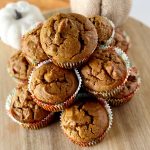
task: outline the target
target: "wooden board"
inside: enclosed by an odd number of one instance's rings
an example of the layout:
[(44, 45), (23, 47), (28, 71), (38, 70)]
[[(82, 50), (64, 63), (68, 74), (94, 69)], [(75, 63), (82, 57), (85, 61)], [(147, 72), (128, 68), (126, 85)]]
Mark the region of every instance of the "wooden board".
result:
[(61, 130), (59, 122), (56, 122), (45, 128), (36, 131), (28, 130), (24, 129), (13, 122), (6, 114), (4, 105), (7, 96), (11, 90), (11, 89), (15, 87), (15, 83), (13, 81), (9, 76), (6, 70), (7, 61), (13, 50), (1, 42), (0, 43), (0, 149), (3, 150), (81, 150), (79, 149), (85, 150), (87, 149), (94, 150), (149, 150), (150, 148), (150, 92), (150, 74), (150, 29), (141, 23), (135, 20), (130, 18), (125, 25), (124, 28), (130, 36), (132, 41), (132, 47), (129, 52), (129, 55), (132, 61), (139, 68), (142, 81), (142, 85), (140, 90), (130, 103), (118, 108), (113, 108), (114, 120), (113, 125), (111, 130), (103, 141), (99, 144), (93, 147), (87, 148), (81, 148), (68, 140), (64, 135)]

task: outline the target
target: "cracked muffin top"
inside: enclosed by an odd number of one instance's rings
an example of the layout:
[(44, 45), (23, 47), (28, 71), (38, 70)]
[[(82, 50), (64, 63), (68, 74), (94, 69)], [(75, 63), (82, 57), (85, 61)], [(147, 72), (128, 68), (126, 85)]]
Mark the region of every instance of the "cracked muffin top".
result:
[(54, 63), (57, 62), (61, 63), (68, 62), (72, 63), (82, 61), (83, 59), (87, 59), (93, 52), (96, 49), (97, 43), (98, 38), (96, 30), (93, 24), (85, 17), (81, 15), (72, 13), (68, 13), (70, 14), (60, 14), (50, 17), (44, 24), (41, 30), (41, 32), (40, 37), (42, 46), (47, 55), (53, 59)]
[(76, 91), (79, 83), (76, 75), (74, 71), (73, 70), (69, 70), (63, 69), (57, 66), (50, 62), (45, 64), (44, 64), (34, 70), (31, 76), (31, 81), (30, 79), (29, 85), (31, 92), (38, 100), (52, 104), (58, 104), (64, 102), (73, 95)]
[(90, 59), (81, 69), (81, 75), (83, 79), (83, 83), (86, 88), (92, 91), (101, 92), (105, 92), (113, 89), (117, 87), (123, 83), (127, 75), (127, 69), (125, 64), (121, 57), (118, 55), (112, 47), (109, 48), (105, 50), (102, 50), (98, 48), (97, 49), (90, 58)]
[(20, 122), (25, 123), (33, 123), (38, 122), (45, 118), (50, 112), (47, 111), (37, 105), (33, 100), (30, 93), (29, 94), (27, 86), (25, 83), (24, 85), (20, 85), (15, 89), (15, 93), (13, 94), (11, 103), (11, 107), (10, 111), (14, 118)]
[(22, 42), (21, 44), (23, 53), (24, 53), (29, 61), (34, 64), (37, 64), (43, 61), (48, 59), (47, 55), (46, 54), (42, 48), (40, 41), (40, 32), (43, 24), (39, 24), (38, 26), (31, 31), (24, 35), (21, 42)]
[(70, 138), (74, 141), (79, 142), (89, 142), (103, 135), (104, 133), (107, 129), (109, 125), (109, 120), (107, 111), (103, 105), (99, 102), (91, 99), (91, 100), (86, 99), (86, 101), (79, 102), (73, 106), (69, 108), (68, 108), (62, 113), (61, 120), (61, 125), (64, 131), (68, 136)]
[(139, 83), (137, 75), (138, 73), (137, 74), (137, 70), (134, 66), (131, 70), (131, 71), (126, 83), (125, 84), (125, 85), (122, 91), (118, 94), (113, 97), (114, 100), (114, 98), (117, 99), (121, 99), (126, 97), (134, 93), (137, 89), (140, 83)]
[(9, 74), (20, 82), (25, 82), (27, 81), (30, 74), (33, 68), (33, 67), (26, 58), (23, 54), (21, 50), (19, 51), (18, 51), (10, 57), (9, 61), (8, 62), (8, 70)]
[(126, 33), (122, 30), (119, 28), (117, 28), (115, 34), (113, 41), (112, 40), (111, 46), (115, 46), (120, 48), (121, 49), (125, 52), (127, 52), (130, 46), (130, 41), (128, 35), (126, 35)]
[(111, 24), (107, 18), (102, 16), (95, 16), (88, 19), (94, 24), (94, 25), (97, 31), (98, 37), (98, 42), (100, 45), (104, 45), (107, 41), (108, 40), (109, 40), (113, 33), (113, 29), (114, 30)]

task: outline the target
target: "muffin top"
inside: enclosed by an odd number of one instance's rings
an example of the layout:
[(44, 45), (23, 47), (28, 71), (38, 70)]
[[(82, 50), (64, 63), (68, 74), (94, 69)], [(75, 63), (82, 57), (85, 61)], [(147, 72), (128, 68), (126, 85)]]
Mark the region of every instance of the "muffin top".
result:
[(113, 33), (113, 29), (114, 31), (113, 27), (110, 22), (106, 17), (100, 16), (95, 16), (88, 19), (94, 24), (94, 25), (97, 31), (98, 35), (98, 42), (101, 46), (102, 45), (106, 44), (107, 40), (109, 40)]
[(73, 95), (76, 91), (78, 87), (78, 83), (79, 83), (76, 75), (74, 71), (70, 70), (63, 69), (54, 65), (54, 64), (50, 62), (42, 65), (34, 70), (31, 76), (29, 85), (31, 92), (38, 100), (49, 103), (54, 104), (58, 104), (64, 102)]
[(131, 70), (131, 71), (126, 83), (125, 84), (125, 85), (122, 91), (118, 94), (113, 97), (113, 98), (118, 99), (124, 98), (134, 93), (137, 89), (140, 83), (139, 83), (137, 75), (138, 73), (137, 74), (137, 70), (134, 66)]
[(13, 93), (11, 104), (11, 112), (14, 118), (19, 121), (23, 123), (33, 123), (38, 122), (45, 118), (50, 112), (47, 111), (37, 105), (33, 100), (30, 93), (28, 92), (27, 85), (25, 84), (23, 85), (21, 85), (17, 86), (17, 87), (14, 94)]
[(78, 62), (84, 59), (84, 58), (88, 58), (90, 54), (94, 51), (97, 45), (97, 40), (98, 38), (96, 30), (93, 24), (85, 17), (81, 15), (72, 13), (68, 13), (70, 14), (60, 14), (50, 17), (44, 24), (41, 30), (41, 32), (40, 37), (42, 46), (47, 55), (52, 58), (54, 62), (64, 63), (65, 62)]
[(48, 57), (47, 56), (42, 48), (40, 41), (40, 32), (43, 24), (39, 24), (38, 26), (31, 31), (24, 35), (21, 42), (22, 48), (23, 51), (29, 61), (34, 64), (38, 64), (40, 62), (48, 59)]
[(126, 34), (125, 31), (124, 31), (119, 28), (117, 28), (115, 34), (114, 38), (111, 44), (111, 46), (115, 46), (120, 48), (121, 49), (125, 52), (127, 52), (130, 46), (130, 43), (129, 38)]
[(14, 55), (13, 54), (10, 58), (8, 62), (8, 70), (9, 74), (15, 78), (20, 81), (27, 81), (28, 78), (33, 68), (33, 67), (26, 58), (23, 54), (21, 50), (19, 51), (17, 51)]
[(81, 70), (81, 74), (83, 78), (83, 83), (86, 88), (96, 92), (103, 92), (111, 90), (115, 88), (123, 83), (127, 75), (127, 69), (125, 64), (121, 57), (118, 55), (112, 47), (109, 48), (105, 50), (102, 50), (98, 48), (97, 49), (93, 54), (87, 64), (82, 67)]
[(63, 128), (65, 133), (73, 140), (77, 142), (89, 142), (101, 136), (107, 129), (109, 125), (109, 121), (108, 114), (104, 106), (97, 101), (91, 99), (89, 100), (86, 99), (86, 101), (83, 101), (71, 107), (66, 109), (62, 114), (61, 119), (61, 124)]

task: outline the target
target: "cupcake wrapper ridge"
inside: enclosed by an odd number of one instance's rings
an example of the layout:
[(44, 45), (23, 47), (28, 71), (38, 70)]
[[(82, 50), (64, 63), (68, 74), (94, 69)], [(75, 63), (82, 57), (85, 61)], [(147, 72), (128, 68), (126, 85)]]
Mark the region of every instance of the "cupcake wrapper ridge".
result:
[(104, 45), (100, 45), (101, 50), (102, 49), (106, 49), (108, 45), (109, 46), (111, 44), (113, 39), (114, 39), (115, 33), (115, 26), (113, 22), (109, 19), (106, 17), (104, 17), (111, 25), (113, 29), (112, 35), (111, 36), (106, 42)]
[(5, 108), (8, 115), (13, 121), (25, 128), (30, 129), (39, 129), (45, 127), (52, 121), (54, 117), (54, 113), (52, 112), (49, 113), (45, 118), (38, 122), (34, 123), (23, 123), (19, 121), (14, 118), (10, 111), (11, 104), (11, 100), (14, 95), (16, 91), (16, 89), (13, 89), (10, 95), (9, 94), (6, 100), (5, 107)]
[[(78, 93), (80, 89), (82, 84), (82, 80), (78, 70), (76, 69), (74, 69), (74, 71), (76, 75), (79, 82), (78, 88), (77, 88), (75, 92), (69, 99), (62, 103), (53, 105), (54, 104), (46, 103), (42, 101), (35, 97), (37, 96), (33, 95), (32, 96), (33, 98), (36, 103), (43, 108), (48, 111), (56, 112), (61, 111), (70, 106), (75, 100), (75, 98)], [(32, 78), (33, 71), (38, 68), (45, 64), (52, 62), (52, 60), (45, 60), (47, 61), (42, 62), (36, 67), (35, 68), (32, 72), (29, 78), (28, 87), (29, 90), (32, 94), (30, 86)]]
[[(65, 132), (64, 133), (72, 142), (79, 145), (83, 147), (87, 147), (95, 145), (101, 142), (104, 138), (110, 129), (111, 129), (113, 120), (113, 116), (112, 111), (109, 105), (106, 101), (102, 99), (98, 99), (98, 100), (105, 108), (108, 114), (109, 122), (109, 123), (108, 127), (104, 133), (95, 139), (89, 142), (78, 142), (69, 137)], [(61, 123), (60, 125), (61, 127), (63, 131), (64, 131), (64, 129)], [(60, 121), (62, 121), (62, 115), (61, 113)]]
[[(114, 47), (114, 51), (121, 57), (125, 64), (126, 65), (127, 73), (126, 77), (123, 83), (115, 88), (111, 90), (102, 92), (97, 92), (92, 90), (85, 87), (86, 90), (91, 93), (97, 96), (98, 97), (108, 98), (112, 97), (122, 91), (124, 86), (127, 81), (129, 75), (131, 71), (131, 68), (132, 66), (128, 57), (126, 53), (123, 52), (120, 48), (116, 47)], [(104, 48), (103, 50), (105, 50)]]
[[(110, 102), (110, 105), (115, 107), (120, 106), (124, 104), (125, 104), (130, 101), (135, 94), (136, 94), (139, 89), (141, 83), (141, 79), (138, 73), (137, 72), (137, 77), (136, 75), (137, 81), (137, 86), (135, 90), (136, 91), (134, 91), (131, 93), (129, 93), (131, 94), (123, 98), (118, 99), (114, 98), (108, 98), (107, 100), (109, 104)], [(132, 67), (131, 70), (134, 70), (134, 67)]]

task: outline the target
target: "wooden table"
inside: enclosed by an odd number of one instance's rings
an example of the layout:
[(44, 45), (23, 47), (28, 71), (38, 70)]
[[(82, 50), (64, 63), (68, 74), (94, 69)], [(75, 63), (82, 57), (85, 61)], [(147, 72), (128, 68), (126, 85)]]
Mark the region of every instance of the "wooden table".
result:
[(129, 52), (129, 55), (132, 61), (139, 68), (142, 81), (142, 85), (140, 90), (130, 103), (118, 108), (113, 108), (114, 120), (112, 128), (104, 140), (99, 144), (93, 147), (87, 148), (81, 148), (68, 140), (64, 135), (61, 130), (59, 122), (56, 122), (45, 128), (36, 131), (28, 130), (22, 128), (12, 121), (6, 114), (4, 105), (7, 96), (11, 90), (11, 89), (15, 87), (15, 83), (13, 81), (9, 76), (6, 70), (7, 61), (13, 50), (1, 42), (0, 43), (0, 64), (1, 68), (0, 73), (0, 127), (0, 150), (81, 150), (79, 149), (85, 150), (87, 149), (94, 150), (149, 150), (150, 148), (150, 92), (150, 33), (150, 29), (138, 21), (130, 18), (125, 24), (124, 28), (130, 36), (132, 41), (132, 46)]

